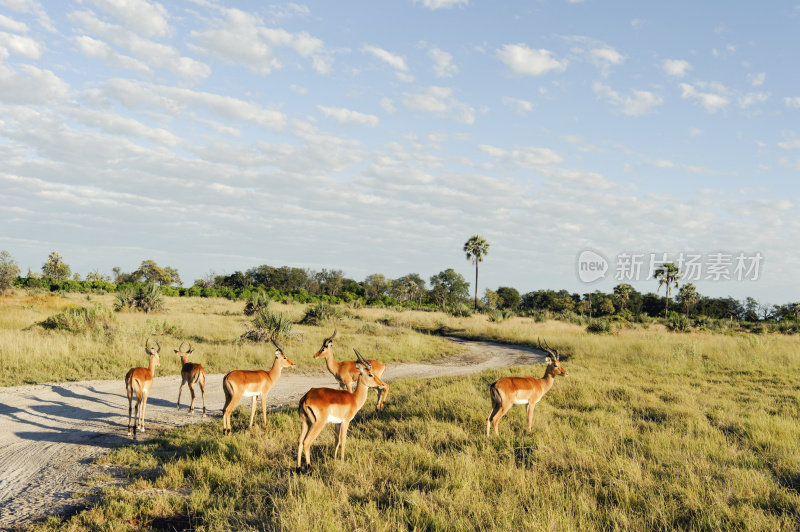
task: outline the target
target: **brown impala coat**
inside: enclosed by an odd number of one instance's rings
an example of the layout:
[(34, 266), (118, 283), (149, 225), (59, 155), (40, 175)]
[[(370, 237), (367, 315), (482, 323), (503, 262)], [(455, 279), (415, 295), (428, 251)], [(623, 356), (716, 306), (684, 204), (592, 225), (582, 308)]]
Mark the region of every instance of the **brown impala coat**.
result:
[(256, 399), (260, 396), (261, 400), (262, 418), (263, 423), (266, 428), (266, 395), (280, 377), (282, 368), (296, 365), (283, 353), (281, 348), (275, 344), (277, 348), (273, 365), (269, 371), (261, 370), (235, 370), (228, 373), (223, 380), (223, 388), (226, 398), (223, 410), (223, 434), (231, 434), (231, 414), (243, 397), (251, 397), (251, 415), (249, 427), (252, 427), (256, 410)]
[(206, 417), (205, 392), (206, 375), (202, 364), (188, 362), (188, 356), (192, 354), (193, 350), (190, 345), (186, 352), (182, 351), (183, 343), (178, 349), (173, 351), (181, 357), (182, 365), (181, 373), (182, 381), (179, 390), (179, 394), (176, 407), (180, 408), (180, 400), (183, 386), (188, 383), (191, 397), (189, 411), (190, 415), (194, 410), (195, 392), (193, 386), (196, 382), (200, 385), (203, 407), (203, 417)]
[[(159, 358), (160, 345), (156, 348), (149, 347), (147, 342), (144, 348), (150, 359), (148, 368), (140, 367), (131, 368), (127, 373), (125, 377), (126, 394), (129, 402), (129, 412), (128, 435), (137, 436), (137, 430), (145, 432), (144, 420), (147, 400), (150, 389), (152, 385), (156, 367), (160, 366), (160, 356)], [(133, 406), (133, 397), (135, 393), (136, 399), (135, 415), (132, 418)], [(131, 422), (135, 417), (135, 422)]]
[(555, 376), (568, 376), (567, 372), (559, 363), (556, 351), (546, 358), (547, 366), (543, 378), (523, 377), (506, 377), (498, 380), (490, 386), (490, 393), (493, 409), (487, 420), (486, 433), (489, 437), (491, 427), (494, 427), (495, 434), (498, 435), (498, 424), (500, 420), (514, 404), (526, 404), (527, 422), (527, 431), (531, 432), (534, 409), (539, 400), (549, 391), (553, 384)]
[[(354, 392), (341, 389), (337, 390), (328, 388), (311, 388), (299, 402), (299, 414), (301, 421), (301, 432), (299, 440), (297, 456), (297, 468), (301, 469), (304, 455), (307, 468), (311, 466), (310, 455), (310, 448), (313, 442), (328, 422), (336, 425), (335, 436), (336, 443), (334, 459), (341, 445), (341, 459), (344, 460), (346, 437), (349, 424), (358, 411), (362, 408), (367, 398), (369, 388), (384, 386), (383, 382), (370, 368), (369, 363), (358, 362), (357, 367), (359, 374)], [(363, 357), (358, 357), (364, 362)]]
[[(355, 386), (359, 376), (359, 371), (357, 367), (358, 362), (354, 361), (344, 361), (340, 362), (336, 361), (332, 352), (332, 344), (336, 334), (336, 329), (332, 336), (325, 339), (321, 347), (313, 358), (325, 358), (326, 366), (329, 371), (335, 378), (342, 388), (346, 388), (350, 393), (354, 392)], [(376, 409), (382, 409), (389, 392), (389, 385), (385, 382), (377, 389), (378, 397), (376, 405)], [(366, 360), (371, 366), (371, 372), (379, 378), (382, 378), (386, 368), (385, 364), (377, 360)]]

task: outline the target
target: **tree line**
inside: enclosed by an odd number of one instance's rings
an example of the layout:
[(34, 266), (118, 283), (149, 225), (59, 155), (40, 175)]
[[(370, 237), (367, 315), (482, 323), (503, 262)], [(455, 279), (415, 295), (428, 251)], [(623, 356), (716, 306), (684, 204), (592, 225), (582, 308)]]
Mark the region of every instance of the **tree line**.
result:
[[(247, 299), (261, 290), (274, 300), (289, 299), (300, 302), (358, 303), (367, 305), (402, 306), (411, 308), (451, 310), (468, 306), (470, 283), (451, 267), (426, 279), (415, 272), (393, 279), (375, 272), (360, 281), (345, 276), (342, 270), (332, 269), (313, 270), (287, 266), (262, 265), (224, 275), (210, 274), (194, 281), (192, 286), (184, 288), (177, 268), (162, 267), (152, 260), (144, 260), (137, 269), (127, 273), (115, 266), (113, 277), (92, 271), (83, 279), (72, 271), (58, 252), (51, 252), (41, 269), (41, 274), (30, 271), (23, 277), (12, 256), (4, 250), (0, 254), (0, 293), (13, 286), (54, 291), (96, 291), (119, 292), (141, 284), (158, 285), (165, 296), (224, 297), (231, 299)], [(630, 320), (643, 316), (654, 317), (676, 315), (745, 321), (791, 320), (800, 321), (800, 301), (779, 305), (763, 304), (751, 296), (741, 301), (731, 297), (712, 297), (701, 295), (693, 284), (679, 285), (679, 273), (665, 265), (665, 272), (655, 277), (659, 293), (662, 286), (677, 289), (677, 294), (641, 293), (629, 284), (618, 284), (610, 294), (599, 290), (587, 294), (562, 290), (542, 289), (521, 294), (513, 287), (486, 288), (482, 298), (474, 297), (474, 308), (482, 310), (501, 310), (522, 314), (546, 311), (556, 314), (568, 313), (595, 318), (616, 316)], [(476, 266), (488, 248), (488, 243), (472, 240), (467, 256)]]

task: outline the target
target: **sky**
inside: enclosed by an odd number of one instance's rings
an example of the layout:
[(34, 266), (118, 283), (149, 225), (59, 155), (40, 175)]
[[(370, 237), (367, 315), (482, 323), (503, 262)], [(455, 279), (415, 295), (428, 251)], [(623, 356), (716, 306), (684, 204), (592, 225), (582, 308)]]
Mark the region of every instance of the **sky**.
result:
[[(584, 293), (628, 282), (643, 292), (659, 287), (648, 274), (659, 261), (693, 259), (693, 282), (701, 294), (783, 303), (800, 299), (798, 244), (800, 240), (800, 2), (705, 2), (416, 0), (274, 3), (256, 1), (0, 0), (0, 248), (9, 251), (23, 270), (39, 271), (50, 251), (58, 250), (74, 272), (133, 270), (146, 258), (178, 269), (185, 285), (213, 273), (226, 274), (264, 264), (340, 270), (357, 281), (377, 271), (392, 279), (413, 272), (427, 278), (451, 266), (474, 283), (474, 270), (461, 249), (470, 235), (481, 234), (491, 245), (480, 267), (479, 289), (512, 286), (523, 292), (548, 288)], [(604, 273), (587, 283), (587, 256)], [(643, 264), (641, 273), (625, 267), (632, 259)]]

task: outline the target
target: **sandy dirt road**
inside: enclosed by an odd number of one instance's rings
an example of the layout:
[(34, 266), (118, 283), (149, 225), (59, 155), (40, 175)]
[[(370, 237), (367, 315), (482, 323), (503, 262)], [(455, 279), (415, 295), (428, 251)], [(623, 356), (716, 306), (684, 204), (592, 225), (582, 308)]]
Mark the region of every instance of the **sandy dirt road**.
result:
[[(0, 528), (14, 528), (51, 513), (63, 512), (76, 504), (72, 494), (83, 489), (83, 482), (99, 471), (94, 460), (111, 449), (133, 441), (127, 434), (127, 401), (122, 377), (118, 380), (93, 381), (0, 388)], [(532, 349), (482, 342), (452, 339), (463, 346), (462, 354), (432, 363), (387, 364), (386, 381), (405, 378), (426, 378), (461, 375), (494, 368), (543, 362), (544, 353)], [(177, 392), (180, 382), (180, 375), (156, 376), (148, 401), (146, 425), (147, 429), (140, 439), (156, 432), (203, 421), (199, 414), (187, 415), (189, 392), (184, 386), (181, 410), (176, 409)], [(271, 407), (296, 403), (309, 388), (323, 386), (336, 387), (330, 374), (314, 376), (293, 374), (290, 368), (283, 372), (281, 379), (269, 393), (268, 403)], [(206, 401), (209, 413), (205, 420), (219, 419), (224, 401), (221, 374), (207, 376)], [(201, 403), (198, 389), (195, 410)]]

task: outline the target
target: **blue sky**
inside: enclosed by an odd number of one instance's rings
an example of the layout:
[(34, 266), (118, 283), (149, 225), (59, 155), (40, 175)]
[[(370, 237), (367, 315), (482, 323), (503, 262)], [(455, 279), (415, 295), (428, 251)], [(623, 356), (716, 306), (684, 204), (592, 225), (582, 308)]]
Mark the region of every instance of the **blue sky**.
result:
[[(133, 270), (145, 258), (178, 268), (186, 284), (211, 272), (227, 273), (261, 264), (340, 269), (357, 280), (377, 271), (394, 278), (414, 271), (426, 278), (450, 266), (472, 279), (472, 269), (460, 250), (469, 236), (479, 232), (492, 243), (481, 274), (481, 288), (511, 285), (523, 292), (545, 287), (581, 292), (614, 287), (614, 258), (623, 253), (762, 254), (758, 280), (724, 282), (702, 277), (695, 282), (701, 294), (742, 298), (750, 294), (771, 304), (800, 299), (795, 243), (800, 239), (800, 82), (796, 54), (800, 44), (800, 3), (534, 1), (490, 2), (447, 0), (282, 3), (190, 1), (94, 0), (48, 2), (0, 0), (0, 248), (10, 251), (22, 268), (38, 270), (50, 251), (58, 250), (75, 272)], [(591, 284), (582, 283), (576, 274), (578, 254), (593, 248), (612, 261), (608, 277)], [(654, 280), (633, 282), (640, 291), (656, 288)]]

